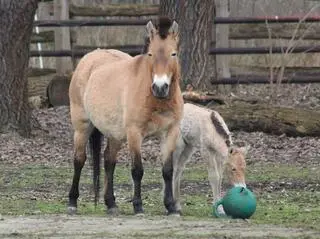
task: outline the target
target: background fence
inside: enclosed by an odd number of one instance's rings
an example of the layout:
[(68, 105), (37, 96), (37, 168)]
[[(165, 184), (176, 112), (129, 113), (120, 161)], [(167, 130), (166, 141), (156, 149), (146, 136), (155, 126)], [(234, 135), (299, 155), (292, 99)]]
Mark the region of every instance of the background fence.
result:
[[(235, 9), (231, 8), (237, 6), (240, 13), (249, 8), (248, 2), (240, 6), (241, 1), (230, 0), (237, 4), (223, 5), (226, 1), (220, 0), (216, 12), (215, 22), (216, 32), (227, 35), (227, 44), (221, 44), (213, 38), (217, 47), (212, 47), (208, 53), (215, 55), (219, 66), (225, 69), (220, 69), (219, 81), (213, 81), (213, 84), (227, 84), (270, 83), (270, 68), (278, 69), (282, 67), (286, 68), (285, 74), (281, 83), (311, 83), (320, 82), (320, 59), (319, 55), (320, 49), (318, 42), (320, 38), (320, 21), (318, 3), (314, 1), (289, 1), (290, 6), (283, 3), (287, 1), (278, 1), (280, 4), (271, 4), (273, 8), (264, 10), (274, 14), (278, 10), (299, 9), (300, 12), (288, 12), (296, 16), (287, 17), (283, 16), (263, 17), (256, 15), (262, 12), (253, 10), (250, 17), (230, 16)], [(30, 70), (30, 78), (47, 76), (51, 77), (54, 72), (64, 73), (73, 69), (77, 63), (77, 59), (86, 53), (98, 47), (103, 48), (116, 48), (133, 55), (140, 54), (142, 47), (142, 35), (144, 27), (148, 20), (153, 18), (158, 14), (159, 8), (158, 1), (134, 1), (145, 4), (127, 4), (133, 2), (131, 1), (92, 1), (89, 7), (79, 0), (66, 1), (62, 0), (55, 0), (51, 2), (40, 2), (36, 20), (34, 26), (38, 33), (33, 34), (31, 49)], [(33, 79), (34, 84), (30, 84), (36, 95), (50, 79), (46, 79), (41, 82), (37, 79)], [(260, 2), (262, 9), (264, 1), (251, 1), (251, 7), (256, 5)], [(300, 53), (298, 57), (294, 57), (290, 53)], [(109, 5), (116, 2), (125, 4)]]

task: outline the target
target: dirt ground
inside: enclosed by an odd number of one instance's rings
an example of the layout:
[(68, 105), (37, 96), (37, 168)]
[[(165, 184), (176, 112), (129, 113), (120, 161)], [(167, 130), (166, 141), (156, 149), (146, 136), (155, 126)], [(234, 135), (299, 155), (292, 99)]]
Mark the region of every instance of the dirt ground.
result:
[[(142, 219), (134, 216), (121, 216), (113, 218), (98, 216), (67, 216), (63, 214), (55, 215), (11, 216), (6, 215), (0, 216), (0, 238), (130, 238), (278, 238), (320, 238), (319, 232), (307, 230), (269, 225), (258, 225), (243, 221), (215, 219), (176, 218), (145, 215)], [(38, 120), (42, 129), (35, 130), (31, 139), (25, 139), (16, 134), (2, 134), (0, 138), (0, 165), (25, 165), (29, 163), (36, 163), (53, 166), (72, 165), (72, 133), (69, 115), (69, 107), (64, 106), (48, 109), (39, 109), (32, 112)], [(247, 142), (251, 147), (247, 160), (248, 164), (258, 162), (292, 164), (303, 167), (308, 163), (308, 167), (319, 167), (320, 155), (320, 139), (315, 137), (295, 138), (268, 135), (261, 132), (247, 133), (241, 132), (234, 132), (234, 142), (239, 143)], [(281, 105), (319, 109), (320, 95), (319, 87), (314, 90), (311, 86), (303, 86), (295, 91), (288, 89), (284, 92), (287, 100), (284, 99), (284, 95), (279, 95)], [(144, 160), (152, 163), (158, 161), (159, 149), (156, 139), (148, 139), (143, 143), (142, 155)], [(125, 144), (119, 155), (119, 161), (128, 163), (128, 154)], [(247, 92), (245, 87), (241, 87), (239, 95), (242, 97), (246, 95), (252, 97), (253, 92)], [(201, 156), (197, 152), (193, 157), (193, 163), (201, 162)], [(308, 185), (301, 185), (297, 181), (297, 187), (308, 187)], [(311, 186), (319, 191), (319, 184)], [(259, 185), (263, 187), (270, 187), (270, 185)], [(266, 97), (261, 95), (257, 89), (257, 94)], [(290, 93), (295, 94), (290, 97)]]
[(0, 223), (0, 234), (1, 238), (81, 238), (106, 238), (110, 239), (117, 238), (135, 238), (230, 238), (319, 238), (320, 235), (315, 232), (297, 229), (266, 225), (252, 225), (248, 221), (219, 219), (220, 220), (185, 220), (181, 218), (171, 217), (124, 217), (109, 218), (105, 217), (71, 216), (58, 215), (53, 215), (49, 216), (10, 217), (5, 217)]

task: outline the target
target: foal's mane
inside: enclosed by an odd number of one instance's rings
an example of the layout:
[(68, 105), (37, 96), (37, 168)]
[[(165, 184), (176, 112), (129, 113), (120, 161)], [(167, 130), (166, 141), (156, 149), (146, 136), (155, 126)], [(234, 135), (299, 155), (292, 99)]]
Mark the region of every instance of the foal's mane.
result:
[(221, 121), (220, 117), (217, 117), (214, 111), (212, 111), (210, 117), (213, 124), (218, 134), (222, 136), (226, 141), (225, 141), (228, 147), (231, 146), (230, 138), (230, 134), (227, 128), (226, 127), (225, 123)]
[[(157, 34), (159, 35), (161, 39), (166, 39), (169, 33), (169, 30), (172, 24), (172, 20), (169, 17), (165, 16), (160, 16), (158, 19), (157, 23), (155, 25), (156, 31), (157, 29)], [(142, 52), (142, 54), (144, 54), (148, 52), (149, 44), (150, 44), (150, 40), (149, 36), (146, 36), (144, 40), (144, 46)]]

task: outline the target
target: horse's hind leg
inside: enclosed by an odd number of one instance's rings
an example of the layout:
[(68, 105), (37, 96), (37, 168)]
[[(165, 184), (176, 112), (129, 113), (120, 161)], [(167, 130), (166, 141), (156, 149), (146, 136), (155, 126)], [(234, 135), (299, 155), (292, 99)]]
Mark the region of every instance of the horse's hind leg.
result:
[(107, 212), (110, 214), (117, 214), (117, 206), (115, 202), (113, 183), (114, 171), (115, 169), (117, 152), (120, 150), (121, 146), (121, 142), (118, 141), (112, 138), (108, 138), (108, 142), (104, 152), (104, 167), (105, 171), (104, 194), (105, 205), (107, 206)]
[(74, 134), (74, 172), (72, 184), (69, 193), (68, 214), (75, 214), (77, 210), (77, 200), (79, 196), (79, 182), (81, 174), (81, 172), (86, 160), (86, 145), (90, 135), (93, 127), (92, 126), (89, 121), (78, 121), (78, 123), (77, 124), (73, 124), (75, 129)]

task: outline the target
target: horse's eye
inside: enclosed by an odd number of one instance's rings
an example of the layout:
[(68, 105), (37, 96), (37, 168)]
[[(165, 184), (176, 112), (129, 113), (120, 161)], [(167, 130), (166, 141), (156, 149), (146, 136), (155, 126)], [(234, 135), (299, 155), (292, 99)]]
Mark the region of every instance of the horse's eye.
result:
[(152, 56), (152, 53), (148, 53), (148, 56)]
[(232, 171), (236, 171), (236, 168), (232, 168)]
[(176, 56), (178, 54), (176, 53), (172, 53), (171, 56)]

